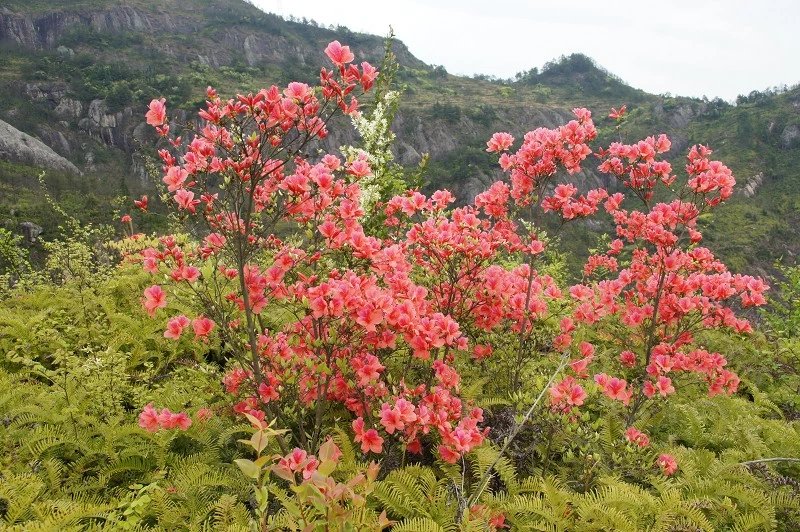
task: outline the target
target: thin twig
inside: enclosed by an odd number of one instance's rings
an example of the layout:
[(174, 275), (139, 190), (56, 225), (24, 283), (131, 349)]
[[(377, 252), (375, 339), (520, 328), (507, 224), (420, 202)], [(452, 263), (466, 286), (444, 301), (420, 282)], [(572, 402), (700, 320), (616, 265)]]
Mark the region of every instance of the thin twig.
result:
[(773, 458), (766, 458), (753, 460), (749, 461), (741, 462), (737, 465), (743, 465), (747, 466), (752, 465), (763, 463), (774, 462), (796, 462), (800, 463), (800, 458), (782, 457), (775, 457)]
[(468, 501), (467, 507), (469, 508), (475, 504), (488, 483), (492, 471), (499, 462), (517, 435), (528, 421), (550, 387), (555, 379), (566, 366), (569, 359), (568, 353), (564, 353), (561, 358), (559, 365), (550, 377), (548, 381), (527, 411), (520, 422), (506, 439), (496, 458), (484, 473), (479, 482), (477, 488)]

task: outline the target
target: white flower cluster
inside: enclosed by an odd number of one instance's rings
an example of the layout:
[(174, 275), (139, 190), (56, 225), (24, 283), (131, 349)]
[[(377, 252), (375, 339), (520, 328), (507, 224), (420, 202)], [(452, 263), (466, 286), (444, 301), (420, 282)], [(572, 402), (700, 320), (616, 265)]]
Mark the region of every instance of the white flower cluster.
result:
[(348, 160), (352, 160), (365, 155), (373, 173), (361, 180), (361, 205), (365, 212), (369, 212), (370, 208), (378, 201), (381, 187), (381, 177), (385, 170), (394, 159), (390, 146), (396, 137), (390, 129), (389, 113), (400, 95), (397, 91), (387, 91), (383, 97), (368, 116), (358, 113), (351, 116), (354, 127), (361, 137), (363, 144), (363, 148), (356, 148), (352, 146), (343, 146), (339, 149)]

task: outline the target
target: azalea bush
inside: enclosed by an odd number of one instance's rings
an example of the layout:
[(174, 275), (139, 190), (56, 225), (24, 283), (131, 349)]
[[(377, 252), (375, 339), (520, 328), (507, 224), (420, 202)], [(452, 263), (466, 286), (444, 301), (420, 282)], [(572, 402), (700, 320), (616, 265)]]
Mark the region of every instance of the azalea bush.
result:
[[(375, 174), (366, 151), (349, 150), (346, 160), (332, 154), (308, 158), (306, 147), (327, 135), (327, 125), (334, 113), (359, 114), (357, 93), (369, 91), (378, 73), (369, 63), (356, 64), (349, 48), (333, 41), (325, 51), (335, 68), (322, 70), (318, 90), (297, 82), (224, 101), (210, 88), (206, 107), (198, 114), (203, 123), (186, 140), (173, 135), (164, 100), (152, 101), (146, 119), (167, 142), (159, 153), (164, 165), (164, 182), (181, 217), (202, 239), (201, 243), (181, 245), (171, 236), (142, 251), (142, 267), (163, 281), (144, 290), (143, 306), (154, 317), (173, 299), (194, 301), (202, 312), (196, 316), (166, 316), (164, 337), (178, 339), (186, 328), (204, 343), (213, 336), (223, 343), (234, 363), (223, 382), (236, 412), (278, 424), (285, 432), (276, 439), (283, 454), (296, 447), (313, 453), (336, 426), (346, 425), (364, 454), (435, 456), (451, 464), (484, 443), (491, 430), (480, 407), (463, 395), (460, 368), (477, 364), (489, 371), (509, 363), (511, 392), (522, 389), (528, 362), (543, 358), (552, 364), (548, 408), (568, 415), (590, 401), (613, 401), (608, 407), (623, 419), (628, 440), (645, 447), (649, 438), (633, 425), (681, 387), (704, 381), (710, 395), (735, 393), (739, 380), (723, 356), (696, 342), (696, 332), (719, 327), (746, 334), (752, 327), (731, 308), (763, 305), (767, 284), (758, 278), (730, 273), (702, 243), (696, 219), (731, 196), (735, 181), (729, 169), (713, 159), (707, 146), (692, 146), (681, 180), (664, 157), (672, 145), (665, 135), (604, 148), (591, 145), (598, 134), (588, 109), (574, 109), (574, 119), (560, 128), (531, 130), (517, 149), (510, 133), (496, 133), (486, 144), (509, 179), (498, 181), (467, 206), (453, 207), (454, 195), (442, 190), (427, 197), (415, 190), (367, 205), (383, 209), (387, 231), (381, 238), (365, 232), (363, 185)], [(555, 216), (563, 223), (600, 214), (604, 210), (616, 228), (607, 251), (589, 257), (581, 284), (562, 286), (536, 268), (548, 240), (539, 225), (544, 216)], [(600, 188), (579, 192), (585, 186), (568, 178), (582, 170), (591, 156), (600, 160), (593, 170), (616, 178), (619, 192)], [(673, 456), (661, 454), (655, 463), (666, 476), (679, 468)]]
[[(797, 518), (797, 444), (777, 436), (797, 433), (759, 398), (757, 386), (737, 374), (733, 345), (753, 331), (745, 309), (765, 305), (765, 280), (730, 272), (703, 243), (697, 220), (730, 199), (735, 182), (730, 170), (701, 145), (691, 147), (679, 172), (667, 158), (672, 146), (665, 134), (600, 147), (593, 113), (580, 107), (561, 127), (534, 129), (520, 140), (500, 131), (487, 140), (486, 151), (498, 158), (500, 179), (464, 205), (450, 191), (399, 190), (405, 172), (392, 162), (390, 122), (397, 96), (384, 77), (393, 70), (389, 60), (378, 70), (335, 40), (324, 50), (332, 65), (321, 70), (318, 87), (296, 82), (225, 100), (211, 87), (197, 121), (182, 125), (170, 120), (168, 101), (152, 100), (145, 118), (157, 134), (164, 202), (171, 208), (178, 232), (156, 238), (133, 233), (136, 211), (123, 217), (128, 238), (115, 246), (123, 261), (92, 293), (113, 289), (116, 277), (126, 280), (127, 305), (139, 299), (137, 334), (128, 344), (171, 353), (160, 362), (131, 362), (124, 348), (117, 364), (126, 373), (124, 391), (87, 390), (103, 397), (113, 393), (114, 418), (99, 422), (82, 418), (37, 420), (19, 406), (8, 429), (9, 448), (17, 449), (21, 431), (39, 423), (48, 427), (27, 459), (53, 469), (47, 477), (97, 475), (97, 485), (119, 498), (93, 509), (105, 526), (177, 527), (183, 516), (198, 526), (286, 530), (349, 529), (435, 530), (546, 527), (557, 529), (767, 529)], [(556, 263), (557, 232), (544, 230), (590, 219), (610, 231), (604, 245), (589, 256), (580, 279), (567, 284)], [(14, 357), (4, 355), (2, 369), (33, 367), (55, 384), (63, 376), (65, 402), (79, 389), (75, 367), (42, 367), (22, 353), (26, 344), (12, 342)], [(327, 154), (318, 149), (340, 114), (351, 118), (364, 143)], [(127, 415), (134, 446), (107, 436)], [(94, 470), (97, 440), (119, 469)], [(70, 348), (100, 350), (101, 339), (80, 339)], [(607, 176), (611, 187), (591, 188), (588, 173)], [(622, 125), (625, 107), (600, 120)], [(29, 471), (12, 471), (7, 477), (21, 486)], [(74, 450), (67, 445), (70, 427), (83, 443)], [(146, 212), (152, 203), (142, 196), (133, 207)], [(20, 509), (13, 523), (34, 519)], [(753, 401), (736, 395), (743, 386)], [(730, 443), (748, 439), (747, 450)], [(763, 467), (767, 457), (783, 460)]]

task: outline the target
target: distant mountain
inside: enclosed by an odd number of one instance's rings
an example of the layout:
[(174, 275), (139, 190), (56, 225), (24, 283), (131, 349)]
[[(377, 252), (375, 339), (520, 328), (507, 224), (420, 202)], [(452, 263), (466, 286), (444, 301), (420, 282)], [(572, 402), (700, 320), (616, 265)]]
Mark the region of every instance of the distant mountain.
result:
[(646, 101), (650, 95), (641, 90), (633, 88), (620, 79), (597, 64), (594, 60), (587, 56), (579, 53), (574, 53), (546, 63), (541, 69), (535, 68), (517, 76), (519, 83), (533, 85), (541, 85), (556, 90), (563, 90), (567, 96), (574, 97), (580, 94), (621, 98), (629, 102), (637, 102)]
[[(44, 167), (51, 190), (72, 210), (88, 220), (110, 220), (112, 208), (109, 198), (152, 190), (139, 148), (152, 146), (153, 136), (143, 122), (144, 105), (153, 97), (164, 96), (186, 119), (203, 102), (205, 86), (214, 85), (223, 94), (256, 90), (268, 84), (298, 79), (313, 82), (326, 62), (322, 50), (333, 38), (350, 45), (359, 56), (377, 64), (383, 54), (383, 37), (285, 20), (239, 0), (5, 0), (0, 8), (0, 47), (0, 119), (9, 125), (0, 131), (7, 146), (13, 144), (9, 128), (40, 140), (52, 154), (38, 160), (20, 156), (21, 149), (0, 149), (0, 224), (13, 228), (28, 220), (51, 230), (57, 222), (43, 207), (34, 179)], [(794, 260), (800, 248), (797, 226), (800, 216), (800, 91), (752, 93), (733, 106), (724, 102), (650, 94), (630, 86), (580, 53), (567, 56), (520, 75), (514, 82), (453, 76), (442, 68), (423, 64), (399, 41), (394, 46), (400, 65), (397, 82), (407, 86), (395, 125), (398, 160), (411, 166), (425, 153), (430, 153), (430, 187), (445, 186), (467, 200), (498, 176), (495, 163), (483, 150), (492, 131), (507, 130), (518, 136), (535, 127), (557, 125), (568, 119), (573, 106), (588, 106), (594, 113), (604, 139), (614, 139), (613, 123), (605, 117), (610, 107), (627, 104), (631, 114), (625, 131), (629, 139), (664, 131), (672, 137), (674, 161), (679, 164), (686, 147), (697, 142), (709, 143), (738, 176), (740, 192), (730, 205), (717, 211), (715, 227), (709, 234), (708, 242), (738, 269), (759, 270), (781, 256)], [(569, 239), (576, 252), (583, 252), (595, 239), (586, 226)], [(335, 129), (326, 146), (333, 149), (354, 139), (350, 126)], [(600, 177), (586, 171), (587, 186), (602, 182)]]

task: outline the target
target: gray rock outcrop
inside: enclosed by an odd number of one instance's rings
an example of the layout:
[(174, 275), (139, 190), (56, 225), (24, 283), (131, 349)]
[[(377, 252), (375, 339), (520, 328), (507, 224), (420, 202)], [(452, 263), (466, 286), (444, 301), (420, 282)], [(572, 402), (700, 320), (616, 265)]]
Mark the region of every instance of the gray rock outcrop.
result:
[(800, 125), (793, 124), (784, 128), (781, 134), (781, 147), (788, 149), (796, 147), (800, 144)]
[(0, 119), (0, 160), (5, 160), (27, 164), (38, 167), (47, 168), (77, 174), (81, 173), (75, 165), (57, 153), (41, 141), (25, 133), (18, 130)]
[(753, 197), (764, 181), (764, 172), (760, 172), (753, 176), (746, 181), (740, 190), (742, 195), (748, 198)]
[(40, 226), (32, 222), (27, 221), (20, 223), (20, 229), (22, 232), (26, 241), (29, 243), (33, 243), (37, 240), (38, 236), (43, 233), (43, 228)]

